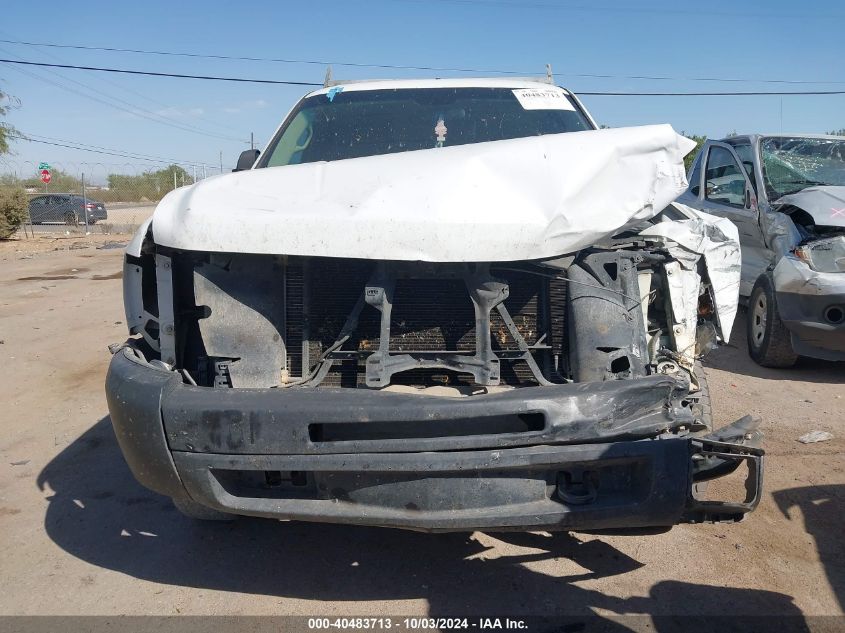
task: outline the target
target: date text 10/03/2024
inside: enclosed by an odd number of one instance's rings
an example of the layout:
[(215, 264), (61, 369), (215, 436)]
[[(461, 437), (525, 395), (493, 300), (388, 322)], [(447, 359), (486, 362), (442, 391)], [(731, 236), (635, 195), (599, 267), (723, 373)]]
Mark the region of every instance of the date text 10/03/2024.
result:
[(313, 630), (345, 629), (350, 630), (450, 630), (523, 630), (529, 628), (525, 620), (508, 618), (441, 618), (419, 617), (400, 618), (380, 617), (350, 617), (348, 618), (308, 618), (308, 629)]

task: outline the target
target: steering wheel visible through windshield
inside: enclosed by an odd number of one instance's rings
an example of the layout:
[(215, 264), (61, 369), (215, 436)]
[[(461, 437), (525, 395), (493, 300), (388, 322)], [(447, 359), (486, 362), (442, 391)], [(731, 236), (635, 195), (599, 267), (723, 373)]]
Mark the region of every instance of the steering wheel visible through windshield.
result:
[(823, 185), (845, 186), (845, 140), (824, 138), (800, 137), (766, 137), (761, 140), (761, 155), (767, 193), (769, 199), (774, 200), (788, 194), (797, 192), (808, 187)]
[(514, 94), (522, 91), (505, 88), (444, 88), (349, 90), (336, 89), (304, 99), (288, 118), (257, 166), (265, 167), (338, 160), (440, 147), (593, 129), (591, 124), (564, 91), (550, 86), (556, 97), (550, 107), (547, 100), (541, 108), (526, 107), (525, 95), (520, 99)]

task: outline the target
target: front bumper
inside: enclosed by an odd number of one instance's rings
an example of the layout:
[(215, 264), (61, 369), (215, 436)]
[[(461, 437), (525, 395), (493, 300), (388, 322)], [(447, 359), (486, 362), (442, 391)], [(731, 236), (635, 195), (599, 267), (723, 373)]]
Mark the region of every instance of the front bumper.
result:
[(779, 261), (774, 271), (774, 279), (779, 315), (784, 325), (792, 333), (792, 345), (795, 352), (800, 355), (834, 361), (845, 360), (845, 320), (831, 319), (831, 316), (845, 315), (845, 273), (821, 273), (813, 271), (808, 265), (794, 256), (786, 256)]
[[(141, 484), (170, 497), (187, 498), (224, 512), (265, 517), (396, 527), (430, 531), (486, 529), (589, 529), (670, 526), (683, 521), (737, 520), (758, 505), (763, 461), (758, 433), (747, 427), (707, 438), (660, 434), (677, 423), (671, 405), (681, 394), (679, 383), (664, 375), (629, 381), (526, 388), (495, 395), (449, 398), (352, 390), (211, 389), (187, 386), (176, 373), (149, 366), (127, 346), (113, 356), (106, 383), (107, 400), (118, 441), (131, 469)], [(692, 483), (734, 469), (741, 461), (749, 464), (746, 499), (731, 503), (696, 500)]]
[[(105, 221), (108, 217), (105, 209), (94, 209), (92, 210), (88, 210), (87, 217), (89, 222)], [(87, 214), (83, 211), (77, 215), (79, 215), (79, 221), (84, 222)]]

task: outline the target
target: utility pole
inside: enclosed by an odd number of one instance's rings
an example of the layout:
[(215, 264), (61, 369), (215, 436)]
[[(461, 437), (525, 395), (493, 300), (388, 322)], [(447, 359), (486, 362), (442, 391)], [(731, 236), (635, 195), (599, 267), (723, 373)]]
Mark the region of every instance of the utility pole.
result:
[(254, 134), (255, 133), (251, 132), (250, 139), (250, 146), (251, 150), (254, 150), (255, 149), (254, 144)]
[(221, 174), (222, 176), (223, 172), (223, 164), (222, 153), (223, 155), (222, 149), (219, 153), (220, 175)]
[(173, 172), (173, 185), (174, 191), (177, 187), (177, 181), (176, 170), (174, 167)]

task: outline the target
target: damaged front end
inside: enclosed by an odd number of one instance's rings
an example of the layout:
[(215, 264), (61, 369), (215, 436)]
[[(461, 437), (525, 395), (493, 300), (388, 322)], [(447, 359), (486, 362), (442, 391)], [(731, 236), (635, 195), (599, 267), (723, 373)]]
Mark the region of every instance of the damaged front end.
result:
[[(127, 317), (134, 337), (114, 355), (107, 382), (108, 405), (122, 450), (139, 482), (164, 494), (225, 513), (408, 528), (427, 531), (489, 529), (586, 529), (670, 526), (680, 522), (738, 521), (759, 502), (763, 454), (755, 422), (745, 418), (714, 432), (709, 397), (698, 359), (731, 332), (739, 283), (739, 249), (733, 225), (695, 213), (676, 219), (667, 212), (646, 219), (633, 212), (613, 235), (555, 256), (451, 261), (340, 257), (325, 255), (188, 249), (160, 237), (154, 220), (130, 246), (124, 271)], [(704, 482), (729, 474), (743, 465), (748, 469), (741, 499), (700, 498)]]
[(773, 268), (772, 273), (780, 319), (791, 334), (791, 346), (797, 354), (834, 361), (845, 361), (845, 187), (812, 187), (777, 200), (776, 208), (785, 223), (789, 223), (791, 231), (782, 231), (787, 235)]
[[(141, 335), (116, 355), (109, 378), (113, 420), (126, 455), (150, 450), (137, 444), (150, 438), (129, 430), (141, 420), (163, 430), (161, 462), (172, 460), (170, 483), (151, 481), (149, 465), (133, 467), (142, 483), (171, 496), (182, 494), (203, 505), (238, 514), (363, 523), (431, 530), (483, 528), (609, 528), (671, 525), (679, 521), (738, 520), (758, 502), (761, 464), (760, 435), (747, 419), (714, 434), (695, 359), (726, 334), (718, 307), (739, 281), (716, 270), (714, 287), (706, 255), (732, 242), (730, 234), (701, 256), (666, 237), (659, 222), (640, 234), (558, 260), (451, 264), (187, 252), (158, 247), (147, 239), (140, 255), (126, 260), (127, 291), (140, 305), (133, 329)], [(733, 503), (697, 500), (697, 483), (729, 472), (749, 462), (749, 497)], [(152, 366), (153, 384), (147, 394), (135, 376)]]

